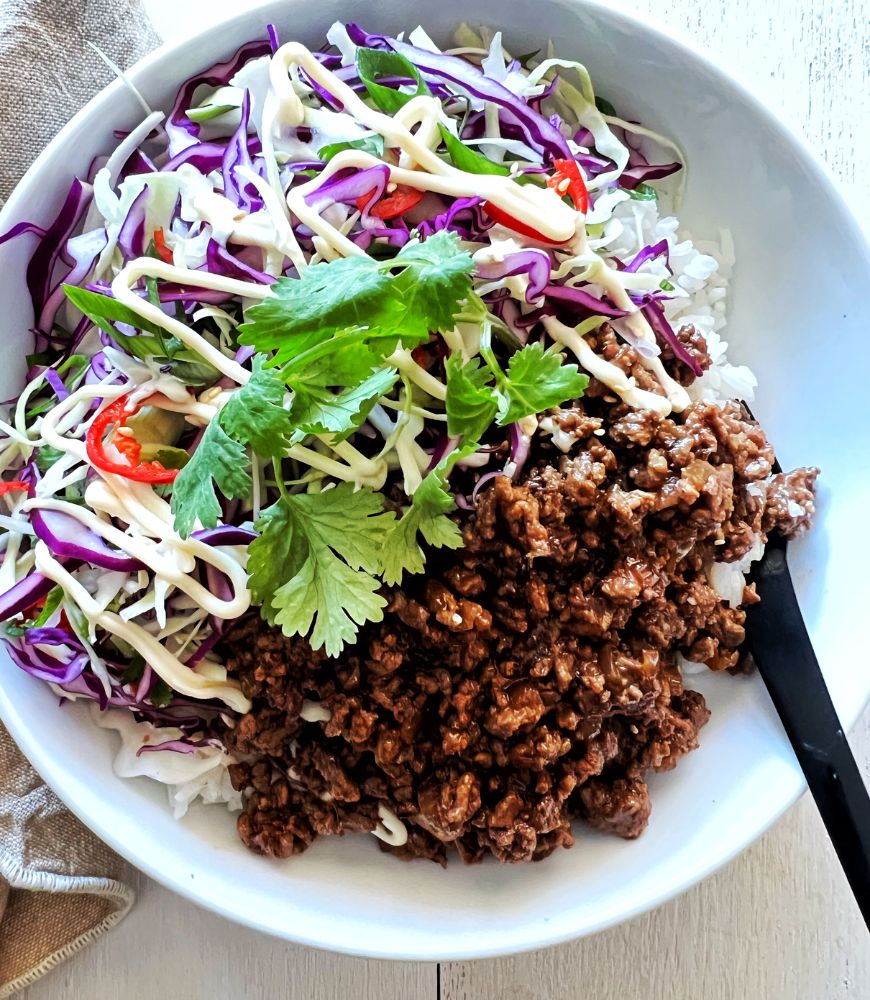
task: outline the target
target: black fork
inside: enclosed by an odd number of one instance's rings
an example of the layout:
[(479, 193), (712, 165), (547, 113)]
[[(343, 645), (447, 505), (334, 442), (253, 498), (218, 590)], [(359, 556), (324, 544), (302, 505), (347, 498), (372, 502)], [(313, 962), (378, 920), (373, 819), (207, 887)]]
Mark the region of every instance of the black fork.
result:
[[(870, 799), (826, 685), (796, 597), (787, 562), (787, 541), (776, 532), (770, 535), (763, 557), (751, 568), (750, 576), (762, 600), (747, 609), (747, 644), (786, 731), (865, 922), (870, 929)], [(777, 462), (773, 471), (782, 471)]]

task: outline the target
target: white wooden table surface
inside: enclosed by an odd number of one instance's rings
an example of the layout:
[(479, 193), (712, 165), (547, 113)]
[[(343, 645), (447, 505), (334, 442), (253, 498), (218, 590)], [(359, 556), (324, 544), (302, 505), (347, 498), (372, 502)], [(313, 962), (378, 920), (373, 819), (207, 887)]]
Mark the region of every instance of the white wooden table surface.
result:
[[(164, 1000), (167, 996), (195, 1000), (338, 1000), (647, 1000), (870, 1000), (870, 942), (810, 799), (804, 798), (770, 833), (722, 872), (659, 910), (589, 940), (510, 959), (441, 965), (372, 962), (322, 953), (265, 938), (205, 912), (140, 876), (138, 905), (121, 926), (23, 994), (29, 1000)], [(867, 172), (870, 160), (870, 0), (628, 0), (631, 7), (688, 31), (699, 43), (734, 66), (800, 129), (862, 201), (861, 217), (870, 230)], [(145, 0), (158, 31), (170, 39), (240, 8), (237, 0)], [(870, 718), (854, 732), (854, 747), (870, 780)]]

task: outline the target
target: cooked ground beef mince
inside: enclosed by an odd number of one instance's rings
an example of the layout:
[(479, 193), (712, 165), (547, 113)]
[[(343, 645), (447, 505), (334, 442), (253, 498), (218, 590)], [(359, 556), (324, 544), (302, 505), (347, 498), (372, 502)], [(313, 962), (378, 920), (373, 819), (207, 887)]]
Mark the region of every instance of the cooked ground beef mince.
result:
[[(356, 646), (333, 660), (251, 616), (226, 638), (223, 655), (254, 707), (223, 739), (241, 761), (231, 769), (234, 785), (248, 793), (238, 829), (246, 845), (258, 852), (283, 858), (304, 851), (317, 836), (374, 830), (383, 805), (402, 820), (409, 834), (403, 847), (380, 846), (405, 858), (426, 857), (444, 864), (453, 848), (464, 862), (477, 862), (488, 852), (502, 862), (533, 861), (573, 844), (572, 820), (630, 839), (639, 836), (651, 815), (646, 775), (671, 769), (696, 743), (709, 714), (702, 695), (684, 688), (678, 657), (721, 671), (739, 667), (745, 612), (720, 600), (707, 575), (711, 562), (741, 560), (763, 534), (777, 529), (791, 536), (806, 528), (813, 514), (815, 468), (772, 477), (773, 450), (757, 423), (734, 401), (722, 405), (700, 402), (670, 418), (630, 409), (593, 380), (581, 401), (542, 420), (521, 482), (496, 477), (470, 511), (457, 513), (466, 540), (463, 550), (429, 552), (425, 577), (412, 577), (390, 592), (384, 622), (365, 627)], [(593, 347), (654, 391), (655, 385), (634, 351), (603, 326)], [(710, 364), (703, 338), (688, 326), (679, 337), (704, 367)], [(665, 355), (670, 372), (686, 385), (693, 380), (687, 366)], [(303, 702), (320, 702), (325, 721), (302, 721)], [(742, 604), (758, 600), (747, 585)]]

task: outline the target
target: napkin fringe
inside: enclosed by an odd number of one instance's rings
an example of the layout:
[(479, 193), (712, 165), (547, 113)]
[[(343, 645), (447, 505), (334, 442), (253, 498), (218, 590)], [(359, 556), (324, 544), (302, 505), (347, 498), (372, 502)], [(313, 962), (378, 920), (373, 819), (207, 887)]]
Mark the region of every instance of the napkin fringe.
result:
[(93, 876), (69, 876), (53, 872), (28, 869), (15, 860), (7, 851), (0, 851), (0, 877), (6, 880), (11, 888), (31, 891), (95, 896), (111, 900), (116, 907), (98, 923), (49, 955), (16, 979), (0, 985), (0, 1000), (4, 1000), (19, 990), (29, 986), (56, 966), (89, 944), (125, 917), (135, 900), (134, 890), (115, 879)]

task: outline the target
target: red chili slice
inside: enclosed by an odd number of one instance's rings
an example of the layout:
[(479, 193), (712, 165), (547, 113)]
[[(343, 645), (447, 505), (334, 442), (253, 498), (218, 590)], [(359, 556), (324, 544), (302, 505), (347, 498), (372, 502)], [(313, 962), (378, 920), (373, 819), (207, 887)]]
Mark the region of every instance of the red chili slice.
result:
[(577, 211), (585, 215), (588, 213), (590, 203), (588, 190), (578, 164), (574, 160), (562, 159), (556, 159), (554, 162), (555, 174), (547, 180), (547, 186), (561, 195), (569, 194)]
[[(385, 220), (400, 216), (417, 205), (424, 198), (424, 192), (404, 185), (397, 185), (394, 191), (380, 199), (369, 208), (369, 216)], [(364, 211), (372, 196), (373, 190), (357, 199), (356, 203), (359, 210)]]
[(165, 240), (165, 236), (162, 227), (154, 230), (153, 238), (155, 249), (162, 260), (167, 263), (174, 264), (174, 258), (172, 252), (167, 245)]
[(4, 495), (11, 492), (27, 492), (29, 488), (27, 483), (20, 481), (10, 481), (0, 483), (0, 496)]
[[(139, 444), (133, 437), (122, 435), (113, 435), (113, 442), (124, 455), (133, 460), (128, 464), (122, 464), (109, 458), (104, 451), (104, 439), (106, 431), (111, 425), (122, 426), (128, 418), (135, 415), (145, 404), (145, 400), (128, 408), (129, 394), (120, 397), (99, 413), (91, 424), (86, 437), (86, 447), (88, 456), (92, 464), (103, 471), (115, 474), (134, 481), (152, 484), (164, 484), (173, 482), (180, 470), (174, 469), (167, 469), (158, 462), (138, 462)], [(124, 443), (119, 447), (118, 441), (125, 437)]]
[(518, 220), (492, 202), (487, 200), (483, 205), (484, 211), (496, 222), (515, 232), (542, 243), (559, 244), (568, 242), (568, 240), (553, 241), (538, 231)]

